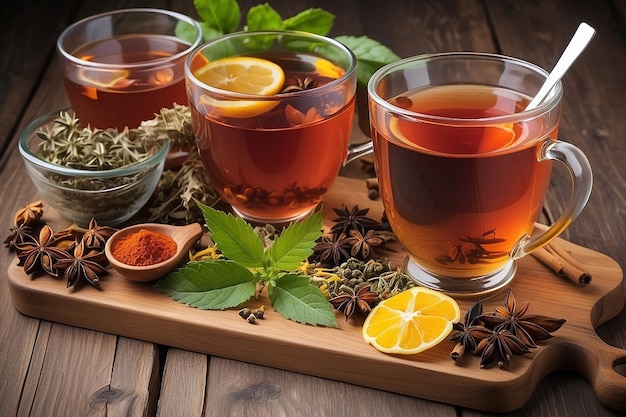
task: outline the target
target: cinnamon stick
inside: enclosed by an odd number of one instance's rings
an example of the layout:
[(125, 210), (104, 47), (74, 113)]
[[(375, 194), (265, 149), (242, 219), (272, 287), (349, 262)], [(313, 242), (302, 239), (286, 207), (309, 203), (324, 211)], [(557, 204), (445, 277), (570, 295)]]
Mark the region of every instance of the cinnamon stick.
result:
[(567, 279), (582, 287), (586, 287), (590, 283), (592, 278), (590, 274), (584, 271), (579, 267), (577, 262), (561, 247), (557, 244), (552, 242), (550, 244), (536, 250), (531, 253), (534, 257), (554, 271), (558, 275)]

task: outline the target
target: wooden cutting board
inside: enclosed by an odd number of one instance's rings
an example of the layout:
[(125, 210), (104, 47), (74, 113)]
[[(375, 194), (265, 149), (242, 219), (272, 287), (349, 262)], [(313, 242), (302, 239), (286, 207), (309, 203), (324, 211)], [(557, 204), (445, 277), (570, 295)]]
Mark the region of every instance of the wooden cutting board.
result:
[[(626, 351), (608, 345), (599, 338), (593, 329), (621, 312), (624, 302), (623, 274), (618, 264), (607, 256), (562, 240), (560, 244), (582, 263), (593, 277), (592, 283), (585, 289), (559, 277), (530, 256), (519, 261), (517, 275), (511, 286), (518, 303), (530, 302), (529, 314), (540, 314), (568, 320), (562, 328), (530, 354), (514, 357), (508, 370), (496, 368), (479, 369), (479, 358), (467, 353), (456, 365), (448, 356), (455, 343), (446, 340), (427, 352), (408, 356), (383, 354), (367, 344), (361, 337), (362, 319), (347, 322), (338, 314), (339, 329), (308, 326), (289, 321), (272, 310), (266, 298), (248, 303), (251, 308), (266, 305), (266, 319), (253, 326), (239, 317), (236, 310), (218, 311), (203, 311), (177, 303), (148, 284), (128, 281), (113, 271), (101, 280), (103, 291), (81, 285), (76, 289), (66, 289), (64, 281), (45, 276), (31, 279), (16, 262), (10, 266), (8, 283), (13, 303), (18, 311), (30, 316), (199, 352), (278, 368), (486, 411), (503, 412), (515, 410), (527, 401), (539, 380), (550, 372), (563, 369), (577, 371), (587, 378), (601, 401), (615, 409), (626, 411), (626, 379), (612, 368), (626, 362)], [(369, 207), (371, 217), (380, 218), (383, 209), (380, 201), (368, 200), (365, 181), (339, 177), (325, 201), (323, 214), (327, 225), (336, 217), (331, 208), (343, 205)], [(484, 310), (489, 313), (497, 305), (503, 305), (504, 294), (498, 294), (484, 301)], [(404, 261), (405, 254), (399, 251), (390, 259), (399, 265)], [(58, 215), (47, 208), (44, 221), (59, 220)], [(459, 300), (463, 315), (473, 300)]]

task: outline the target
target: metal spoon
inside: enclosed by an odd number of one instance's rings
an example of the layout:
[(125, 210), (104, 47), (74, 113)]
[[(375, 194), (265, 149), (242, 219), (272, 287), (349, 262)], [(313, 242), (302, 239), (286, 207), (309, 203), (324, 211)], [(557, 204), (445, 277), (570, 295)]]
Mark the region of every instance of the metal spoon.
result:
[(530, 110), (538, 106), (546, 97), (553, 87), (562, 77), (572, 64), (585, 49), (595, 34), (595, 29), (583, 21), (580, 25), (553, 69), (540, 89), (532, 101), (527, 105), (526, 110)]

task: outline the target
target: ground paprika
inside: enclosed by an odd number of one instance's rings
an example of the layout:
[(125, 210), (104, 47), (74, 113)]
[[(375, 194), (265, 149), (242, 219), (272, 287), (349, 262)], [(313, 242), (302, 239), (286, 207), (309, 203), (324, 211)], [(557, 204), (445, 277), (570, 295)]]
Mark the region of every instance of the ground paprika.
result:
[(115, 259), (123, 263), (134, 266), (143, 266), (156, 264), (164, 261), (172, 257), (176, 253), (177, 245), (175, 241), (169, 236), (143, 229), (123, 237), (114, 242), (111, 249), (111, 253)]

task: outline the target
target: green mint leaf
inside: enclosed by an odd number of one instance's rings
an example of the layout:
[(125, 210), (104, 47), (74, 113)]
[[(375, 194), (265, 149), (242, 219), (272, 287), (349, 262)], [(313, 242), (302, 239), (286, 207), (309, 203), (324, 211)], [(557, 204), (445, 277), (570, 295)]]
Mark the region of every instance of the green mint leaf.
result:
[(234, 32), (237, 28), (241, 17), (240, 8), (236, 0), (194, 0), (194, 5), (199, 17), (203, 20), (207, 27), (220, 32), (223, 34)]
[(211, 26), (204, 22), (200, 22), (200, 25), (202, 29), (203, 33), (203, 39), (206, 41), (212, 40), (224, 35), (225, 34), (221, 29), (215, 28)]
[(255, 6), (249, 9), (247, 16), (247, 24), (245, 30), (249, 31), (262, 30), (280, 30), (283, 26), (283, 22), (282, 18), (277, 11), (272, 8), (268, 3)]
[[(191, 44), (195, 41), (196, 37), (196, 29), (188, 23), (183, 21), (179, 21), (176, 25), (175, 30), (176, 37), (177, 37)], [(199, 24), (202, 26), (202, 23)]]
[(298, 268), (302, 261), (309, 257), (313, 252), (313, 248), (316, 240), (322, 236), (322, 214), (320, 209), (318, 211), (301, 221), (297, 221), (289, 225), (274, 242), (268, 251), (275, 268), (283, 270), (294, 270)]
[(211, 238), (226, 257), (246, 267), (253, 268), (257, 268), (263, 266), (264, 256), (264, 249), (263, 244), (260, 238), (254, 231), (252, 227), (242, 219), (212, 208), (201, 203), (197, 202), (198, 207), (200, 208), (205, 220), (207, 226), (211, 232)]
[(283, 29), (288, 30), (296, 30), (308, 32), (324, 36), (328, 34), (334, 23), (335, 16), (331, 13), (320, 8), (309, 8), (292, 17), (285, 19), (283, 23)]
[(295, 274), (287, 274), (274, 281), (275, 285), (268, 285), (268, 291), (270, 300), (274, 309), (285, 318), (301, 323), (338, 328), (338, 325), (332, 307), (320, 289), (315, 285), (310, 283), (309, 277), (299, 276)]
[(158, 290), (165, 293), (173, 299), (181, 303), (205, 310), (221, 310), (237, 306), (254, 296), (256, 288), (256, 280), (254, 274), (244, 267), (232, 261), (220, 259), (218, 260), (189, 262), (184, 266), (169, 274), (154, 285)]
[(365, 36), (358, 37), (352, 36), (339, 36), (334, 39), (349, 47), (357, 58), (357, 77), (360, 82), (366, 85), (370, 78), (376, 70), (387, 64), (400, 59), (392, 50), (376, 41)]

